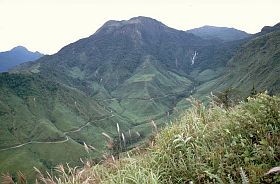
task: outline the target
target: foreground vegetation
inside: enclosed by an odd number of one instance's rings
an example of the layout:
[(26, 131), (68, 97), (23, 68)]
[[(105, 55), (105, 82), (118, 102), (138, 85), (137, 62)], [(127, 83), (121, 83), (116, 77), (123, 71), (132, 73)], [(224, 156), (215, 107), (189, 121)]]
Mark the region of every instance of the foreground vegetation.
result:
[[(248, 98), (247, 102), (242, 102), (234, 107), (226, 108), (213, 102), (208, 109), (198, 101), (192, 101), (193, 107), (184, 113), (180, 119), (164, 129), (148, 141), (149, 145), (145, 148), (138, 148), (119, 156), (120, 158), (116, 160), (113, 156), (109, 156), (100, 164), (91, 166), (90, 162), (85, 162), (84, 168), (75, 168), (65, 167), (61, 165), (56, 168), (59, 177), (54, 177), (50, 174), (45, 175), (38, 171), (40, 181), (47, 184), (52, 183), (65, 183), (69, 184), (80, 183), (194, 183), (276, 183), (280, 182), (280, 175), (277, 174), (277, 168), (280, 164), (280, 97), (272, 97), (265, 94), (260, 94), (256, 96)], [(271, 168), (275, 169), (269, 172)]]
[[(58, 164), (68, 162), (70, 166), (80, 165), (79, 159), (87, 158), (98, 159), (108, 151), (106, 139), (104, 139), (103, 132), (111, 136), (114, 142), (121, 142), (124, 136), (126, 141), (113, 149), (110, 154), (116, 154), (132, 148), (151, 135), (152, 129), (150, 123), (154, 121), (158, 127), (162, 127), (183, 110), (191, 105), (184, 100), (191, 95), (204, 101), (210, 93), (223, 96), (222, 101), (229, 101), (228, 106), (232, 103), (229, 99), (238, 96), (242, 97), (248, 95), (253, 87), (257, 91), (268, 90), (269, 94), (279, 93), (280, 89), (279, 71), (280, 65), (280, 34), (278, 25), (269, 31), (259, 33), (245, 40), (226, 42), (219, 40), (205, 40), (188, 33), (170, 28), (153, 19), (142, 17), (138, 17), (127, 21), (110, 21), (105, 24), (93, 35), (66, 46), (54, 55), (45, 56), (35, 62), (29, 62), (17, 67), (10, 72), (0, 74), (0, 173), (9, 173), (16, 178), (16, 171), (20, 170), (32, 182), (35, 178), (33, 166), (43, 171), (50, 170)], [(88, 154), (83, 150), (84, 143), (99, 151), (92, 151)], [(181, 119), (183, 124), (191, 123)], [(120, 131), (115, 128), (117, 124)], [(157, 146), (161, 142), (157, 140)], [(190, 141), (194, 140), (193, 136)]]

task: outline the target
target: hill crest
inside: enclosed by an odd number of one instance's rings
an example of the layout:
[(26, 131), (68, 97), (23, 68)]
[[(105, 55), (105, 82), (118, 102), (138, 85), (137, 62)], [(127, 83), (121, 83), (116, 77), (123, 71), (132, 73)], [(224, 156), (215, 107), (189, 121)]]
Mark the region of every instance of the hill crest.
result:
[(248, 37), (251, 35), (243, 31), (234, 28), (222, 27), (212, 26), (206, 25), (201, 27), (188, 30), (187, 31), (188, 33), (192, 33), (203, 38), (208, 39), (219, 39), (225, 41), (230, 41), (243, 39)]
[(8, 51), (0, 52), (0, 72), (4, 72), (9, 70), (17, 65), (30, 61), (34, 61), (34, 60), (38, 59), (44, 55), (38, 52), (39, 51), (33, 52), (29, 51), (26, 47), (22, 46), (17, 46)]

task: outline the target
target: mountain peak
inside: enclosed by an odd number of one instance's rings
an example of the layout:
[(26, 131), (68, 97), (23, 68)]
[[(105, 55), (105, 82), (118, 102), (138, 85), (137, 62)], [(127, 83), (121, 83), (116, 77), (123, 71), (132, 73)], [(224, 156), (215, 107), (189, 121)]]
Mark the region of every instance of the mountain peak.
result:
[(30, 61), (33, 61), (43, 56), (41, 53), (37, 52), (32, 52), (30, 51), (26, 48), (22, 46), (17, 46), (10, 50), (11, 51), (0, 52), (0, 72), (4, 72), (10, 69), (19, 64)]
[(37, 51), (33, 52), (27, 49), (26, 47), (20, 45), (18, 46), (17, 46), (13, 48), (9, 51), (6, 52), (9, 52), (14, 53), (29, 54), (33, 54), (38, 55), (38, 57), (44, 56), (43, 55), (43, 54)]
[(128, 22), (135, 23), (155, 23), (160, 24), (158, 23), (162, 24), (162, 23), (155, 19), (149, 17), (141, 16), (137, 16), (139, 17), (134, 17), (128, 20)]
[(17, 46), (11, 49), (10, 51), (15, 52), (22, 51), (20, 52), (24, 51), (22, 52), (28, 52), (28, 49), (26, 47), (22, 46), (18, 45), (20, 46)]
[(149, 17), (139, 16), (138, 17), (134, 17), (128, 20), (123, 20), (119, 21), (115, 20), (110, 20), (105, 23), (101, 28), (108, 28), (119, 27), (129, 25), (142, 25), (149, 26), (147, 27), (154, 25), (167, 27), (162, 23), (160, 22), (155, 19)]
[(266, 26), (261, 29), (261, 32), (266, 33), (272, 32), (273, 31), (280, 30), (280, 23), (275, 24), (277, 25), (271, 26)]
[(221, 26), (215, 26), (209, 25), (205, 25), (201, 27), (203, 28), (207, 28), (220, 29), (235, 29), (233, 28)]

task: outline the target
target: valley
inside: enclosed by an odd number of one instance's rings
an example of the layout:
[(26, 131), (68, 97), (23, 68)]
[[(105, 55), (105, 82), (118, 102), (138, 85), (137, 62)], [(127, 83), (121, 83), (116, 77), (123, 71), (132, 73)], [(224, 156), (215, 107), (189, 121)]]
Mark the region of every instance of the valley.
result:
[[(191, 104), (186, 98), (194, 97), (208, 104), (210, 95), (232, 88), (240, 91), (239, 96), (243, 98), (249, 96), (253, 87), (258, 91), (267, 90), (269, 94), (278, 94), (280, 89), (279, 74), (280, 30), (277, 26), (270, 29), (271, 32), (262, 31), (254, 36), (238, 30), (219, 29), (218, 33), (223, 32), (222, 37), (217, 38), (217, 32), (211, 36), (209, 31), (203, 36), (205, 29), (197, 35), (188, 31), (182, 31), (171, 28), (154, 19), (146, 17), (136, 17), (129, 20), (117, 21), (108, 21), (91, 36), (79, 40), (64, 47), (58, 52), (52, 55), (46, 55), (35, 61), (27, 62), (17, 66), (9, 71), (0, 74), (0, 121), (1, 125), (0, 136), (0, 172), (8, 172), (14, 175), (19, 169), (25, 175), (31, 178), (35, 177), (33, 170), (34, 166), (41, 170), (50, 170), (55, 166), (61, 163), (68, 163), (72, 165), (80, 165), (80, 159), (91, 158), (98, 163), (104, 155), (117, 154), (140, 145), (155, 132), (155, 123), (157, 128), (165, 127), (169, 122), (178, 118)], [(113, 143), (118, 142), (122, 136), (126, 143), (120, 150), (112, 150), (104, 134), (112, 138)], [(93, 148), (88, 152), (84, 150), (85, 144)]]

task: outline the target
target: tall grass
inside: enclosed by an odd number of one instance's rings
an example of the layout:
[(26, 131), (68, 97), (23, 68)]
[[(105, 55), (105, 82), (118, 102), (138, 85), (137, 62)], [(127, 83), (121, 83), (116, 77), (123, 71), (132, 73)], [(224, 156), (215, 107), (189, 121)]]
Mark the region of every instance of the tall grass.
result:
[(159, 183), (267, 183), (276, 183), (280, 182), (279, 169), (274, 169), (280, 166), (280, 97), (272, 97), (265, 94), (259, 94), (253, 98), (249, 98), (247, 102), (242, 102), (234, 107), (226, 109), (218, 105), (213, 103), (207, 108), (199, 102), (192, 100), (193, 107), (185, 112), (180, 119), (169, 126), (158, 132), (154, 139), (155, 143), (144, 149), (139, 150), (137, 149), (127, 152), (125, 156), (121, 156), (118, 160), (107, 158), (102, 163), (92, 166), (86, 164), (85, 168), (76, 169), (68, 168), (67, 171), (58, 170), (60, 174), (57, 178), (50, 176), (46, 176), (40, 175), (40, 180), (47, 184), (46, 179), (58, 183), (76, 184), (81, 183), (104, 183), (139, 184), (148, 183), (152, 184)]
[(249, 179), (251, 183), (262, 183), (265, 179), (264, 174), (272, 167), (280, 165), (280, 99), (276, 97), (271, 97), (265, 94), (260, 94), (255, 98), (249, 98), (247, 103), (242, 102), (238, 105), (227, 110), (214, 104), (208, 109), (197, 101), (193, 101), (193, 108), (187, 111), (185, 115), (180, 121), (165, 129), (159, 134), (156, 140), (157, 146), (152, 151), (153, 158), (155, 169), (159, 171), (161, 177), (160, 178), (163, 183), (181, 183), (193, 181), (196, 183), (210, 183), (214, 182), (223, 183), (228, 183), (228, 174), (235, 181), (239, 182), (243, 181), (239, 171), (243, 168), (243, 173), (247, 173)]

